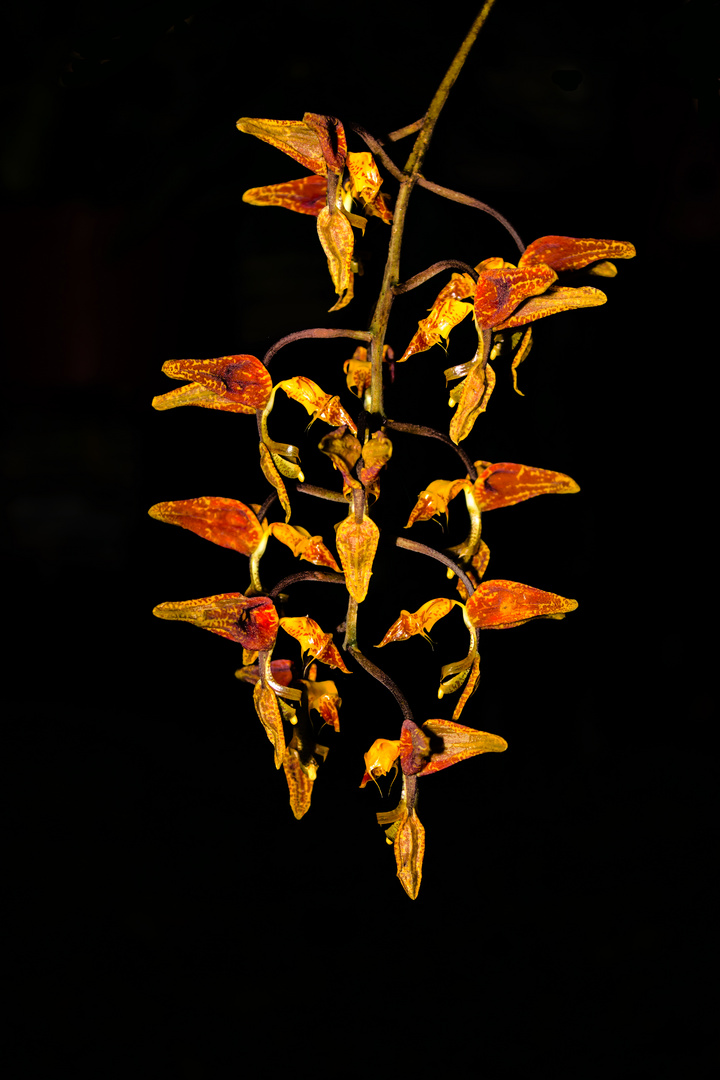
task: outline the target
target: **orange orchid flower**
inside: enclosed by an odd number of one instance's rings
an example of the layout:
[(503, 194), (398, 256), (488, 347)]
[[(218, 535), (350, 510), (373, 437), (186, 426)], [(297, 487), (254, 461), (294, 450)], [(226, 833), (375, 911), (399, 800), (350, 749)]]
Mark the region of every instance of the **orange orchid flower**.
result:
[(576, 601), (526, 585), (501, 579), (480, 583), (465, 604), (446, 598), (436, 598), (425, 603), (414, 614), (404, 610), (389, 629), (378, 647), (394, 642), (404, 641), (415, 635), (427, 636), (427, 630), (456, 607), (460, 608), (470, 636), (470, 647), (466, 657), (442, 667), (438, 699), (465, 687), (453, 714), (453, 721), (459, 718), (469, 698), (477, 688), (479, 677), (478, 630), (512, 628), (539, 618), (561, 619), (579, 606)]
[(239, 593), (229, 592), (193, 600), (161, 603), (152, 610), (155, 616), (166, 620), (187, 622), (239, 643), (249, 650), (266, 650), (271, 649), (276, 637), (279, 623), (277, 609), (268, 597), (249, 597)]
[(324, 632), (314, 619), (307, 617), (281, 618), (279, 624), (285, 632), (299, 641), (303, 655), (307, 652), (313, 657), (332, 667), (336, 667), (345, 673), (350, 674), (339, 651), (333, 642), (332, 635)]
[[(265, 119), (242, 118), (236, 123), (239, 131), (253, 135), (283, 151), (316, 175), (283, 183), (248, 189), (242, 199), (254, 205), (279, 206), (316, 217), (318, 235), (328, 262), (328, 266), (338, 299), (331, 311), (339, 310), (352, 300), (355, 270), (353, 226), (364, 230), (367, 218), (351, 213), (352, 200), (359, 200), (366, 215), (379, 217), (389, 225), (393, 219), (385, 197), (380, 191), (382, 180), (371, 153), (348, 153), (343, 125), (337, 118), (307, 112), (301, 121), (277, 121)], [(328, 203), (328, 171), (338, 177), (330, 189), (335, 192), (333, 206)]]
[(169, 378), (193, 380), (188, 384), (152, 399), (152, 406), (158, 410), (165, 410), (184, 405), (193, 405), (230, 412), (253, 413), (267, 404), (272, 388), (271, 378), (266, 368), (259, 359), (251, 355), (237, 354), (205, 360), (168, 360), (161, 369)]
[(390, 643), (407, 640), (412, 636), (419, 635), (430, 641), (428, 632), (434, 625), (438, 621), (450, 612), (454, 606), (462, 606), (459, 602), (442, 596), (426, 602), (413, 614), (403, 608), (399, 617), (386, 633), (377, 647), (382, 647)]
[(502, 737), (479, 731), (445, 720), (428, 720), (421, 727), (406, 719), (403, 723), (399, 740), (377, 739), (365, 756), (366, 769), (360, 786), (364, 787), (371, 778), (375, 781), (399, 763), (403, 773), (403, 788), (399, 805), (394, 811), (377, 813), (378, 824), (390, 826), (386, 830), (386, 841), (393, 845), (399, 881), (412, 900), (416, 898), (420, 888), (425, 845), (425, 831), (416, 814), (417, 780), (474, 756), (488, 752), (503, 752), (508, 744)]

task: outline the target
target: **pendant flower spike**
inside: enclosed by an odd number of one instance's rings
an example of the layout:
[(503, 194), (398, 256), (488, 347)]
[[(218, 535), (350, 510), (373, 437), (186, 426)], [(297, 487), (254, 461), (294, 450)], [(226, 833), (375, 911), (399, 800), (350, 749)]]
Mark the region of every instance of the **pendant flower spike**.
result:
[(330, 311), (341, 310), (353, 297), (354, 277), (357, 267), (354, 257), (353, 226), (364, 231), (367, 218), (350, 212), (353, 202), (358, 200), (366, 216), (378, 216), (389, 225), (393, 217), (381, 190), (382, 181), (373, 156), (369, 152), (348, 153), (344, 127), (335, 117), (305, 112), (302, 121), (282, 121), (241, 117), (236, 126), (241, 132), (253, 135), (286, 153), (314, 175), (283, 183), (248, 189), (242, 199), (254, 205), (277, 206), (316, 217), (318, 236), (328, 262), (328, 266), (338, 299)]
[[(424, 179), (420, 172), (434, 124), (492, 3), (484, 5), (422, 119), (391, 132), (384, 142), (354, 126), (364, 143), (383, 159), (401, 189), (392, 214), (373, 153), (349, 151), (344, 125), (333, 116), (307, 112), (300, 120), (240, 119), (236, 127), (285, 153), (306, 175), (244, 192), (245, 203), (280, 207), (314, 218), (337, 298), (332, 311), (343, 309), (352, 298), (358, 263), (354, 234), (373, 216), (394, 227), (370, 329), (313, 327), (284, 335), (268, 349), (267, 361), (293, 340), (345, 337), (364, 342), (343, 365), (346, 388), (358, 407), (357, 424), (338, 397), (302, 374), (273, 382), (264, 362), (249, 353), (166, 361), (164, 374), (185, 384), (153, 399), (153, 407), (163, 411), (186, 405), (253, 416), (258, 429), (259, 483), (263, 477), (276, 492), (286, 520), (271, 521), (272, 492), (255, 504), (213, 496), (157, 502), (149, 514), (248, 558), (250, 584), (245, 590), (156, 605), (154, 615), (165, 620), (189, 622), (243, 648), (237, 678), (252, 687), (253, 707), (241, 710), (240, 723), (255, 712), (271, 747), (275, 768), (284, 772), (292, 814), (299, 820), (309, 811), (315, 781), (333, 740), (340, 737), (340, 682), (363, 674), (346, 667), (345, 655), (391, 691), (405, 718), (398, 739), (377, 738), (366, 754), (361, 787), (390, 773), (403, 775), (399, 805), (376, 816), (394, 850), (398, 878), (409, 897), (417, 898), (422, 878), (426, 832), (416, 813), (419, 780), (474, 756), (507, 749), (504, 738), (457, 723), (480, 680), (480, 631), (515, 628), (535, 619), (561, 619), (578, 606), (574, 600), (511, 580), (483, 580), (491, 553), (482, 535), (483, 512), (522, 503), (540, 494), (577, 492), (579, 486), (566, 474), (510, 462), (474, 461), (460, 451), (468, 472), (457, 479), (435, 479), (419, 492), (405, 528), (449, 513), (449, 504), (462, 493), (470, 523), (467, 539), (442, 553), (400, 536), (395, 545), (446, 562), (456, 598), (432, 596), (413, 611), (403, 610), (376, 647), (434, 634), (441, 644), (447, 624), (436, 625), (458, 608), (469, 636), (467, 656), (441, 667), (438, 698), (458, 694), (451, 718), (415, 723), (401, 688), (361, 650), (373, 573), (386, 554), (373, 513), (387, 469), (395, 468), (392, 429), (416, 436), (440, 435), (416, 424), (387, 420), (383, 404), (384, 371), (395, 381), (394, 352), (385, 342), (395, 301), (435, 272), (435, 266), (402, 284), (398, 260), (409, 198), (417, 181), (438, 195), (458, 196)], [(456, 445), (469, 436), (478, 417), (487, 410), (496, 380), (493, 365), (506, 349), (512, 355), (511, 372), (517, 393), (517, 368), (532, 348), (532, 323), (557, 312), (605, 304), (607, 297), (597, 288), (560, 283), (561, 275), (582, 270), (605, 279), (616, 275), (614, 260), (635, 256), (631, 243), (547, 235), (532, 242), (515, 265), (499, 257), (486, 258), (468, 273), (452, 273), (400, 359), (404, 361), (438, 343), (446, 350), (452, 330), (471, 314), (478, 337), (474, 356), (445, 370), (453, 412), (448, 434)], [(340, 475), (330, 488), (305, 481), (298, 447), (270, 436), (271, 414), (279, 390), (308, 413), (331, 427), (315, 444)], [(320, 536), (291, 522), (288, 479), (304, 513), (309, 495), (342, 505), (335, 522), (336, 557)], [(311, 581), (341, 597), (345, 611), (334, 614), (328, 631), (295, 604), (295, 585)], [(271, 590), (264, 589), (259, 564), (272, 536), (314, 569), (287, 574), (281, 568)], [(380, 147), (417, 133), (405, 171), (398, 169)], [(295, 659), (272, 658), (283, 632), (294, 640)], [(246, 454), (232, 467), (250, 481)], [(331, 668), (334, 679), (316, 677), (321, 664)], [(513, 669), (522, 678), (523, 664), (519, 651)], [(387, 575), (378, 573), (374, 584), (387, 586)], [(470, 205), (483, 205), (468, 196), (459, 196)], [(250, 739), (259, 735), (255, 717)]]

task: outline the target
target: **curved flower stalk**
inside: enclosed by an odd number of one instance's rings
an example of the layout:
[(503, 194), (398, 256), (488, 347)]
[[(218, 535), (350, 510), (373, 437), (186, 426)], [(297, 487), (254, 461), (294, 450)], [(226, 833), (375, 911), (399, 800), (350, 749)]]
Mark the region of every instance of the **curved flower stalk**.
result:
[[(605, 277), (614, 276), (617, 271), (610, 259), (631, 258), (636, 254), (633, 245), (626, 242), (554, 236), (546, 236), (535, 241), (524, 250), (517, 266), (499, 257), (485, 259), (475, 267), (477, 279), (469, 274), (453, 274), (450, 283), (442, 289), (402, 356), (400, 363), (436, 344), (447, 344), (451, 330), (472, 313), (481, 340), (474, 360), (445, 370), (447, 382), (463, 377), (463, 381), (450, 393), (450, 405), (459, 407), (450, 424), (450, 436), (456, 443), (468, 436), (479, 414), (485, 411), (495, 383), (495, 374), (488, 361), (500, 354), (497, 346), (491, 350), (489, 331), (497, 332), (522, 326), (559, 312), (601, 305), (608, 300), (603, 292), (590, 286), (570, 287), (556, 285), (559, 272), (585, 269)], [(512, 342), (515, 354), (511, 368), (515, 390), (520, 393), (517, 384), (517, 368), (530, 351), (533, 333), (529, 330)]]
[[(509, 462), (475, 461), (459, 444), (472, 436), (477, 418), (487, 411), (496, 380), (492, 364), (507, 350), (512, 354), (511, 373), (517, 391), (517, 369), (532, 347), (532, 323), (555, 313), (605, 304), (606, 294), (591, 286), (559, 283), (561, 275), (582, 271), (610, 280), (616, 272), (613, 260), (633, 257), (631, 243), (546, 235), (526, 247), (502, 213), (476, 198), (436, 184), (421, 172), (434, 127), (494, 1), (486, 0), (422, 118), (394, 131), (388, 142), (415, 136), (404, 168), (392, 161), (383, 142), (356, 124), (350, 129), (369, 149), (349, 149), (345, 126), (334, 116), (307, 112), (301, 120), (240, 119), (236, 127), (282, 151), (307, 171), (305, 177), (245, 191), (244, 200), (255, 205), (279, 206), (314, 218), (337, 296), (332, 312), (345, 307), (352, 297), (357, 264), (353, 229), (363, 230), (372, 215), (391, 227), (380, 292), (367, 328), (315, 328), (291, 332), (270, 345), (262, 361), (251, 354), (166, 361), (164, 373), (186, 384), (152, 400), (158, 411), (188, 405), (255, 416), (258, 432), (257, 480), (270, 486), (258, 504), (211, 496), (156, 503), (149, 514), (249, 558), (247, 589), (157, 605), (153, 614), (165, 620), (187, 622), (223, 637), (243, 649), (237, 679), (251, 685), (255, 711), (272, 749), (275, 768), (284, 772), (292, 814), (299, 819), (308, 812), (319, 771), (340, 731), (340, 694), (333, 678), (373, 676), (390, 694), (403, 716), (399, 740), (377, 739), (366, 755), (362, 786), (390, 772), (403, 772), (399, 806), (377, 816), (395, 853), (398, 878), (409, 897), (418, 897), (426, 836), (416, 810), (418, 780), (475, 755), (506, 750), (504, 738), (456, 723), (480, 684), (480, 632), (519, 627), (534, 619), (562, 619), (578, 602), (510, 579), (483, 580), (491, 553), (482, 535), (482, 513), (527, 501), (541, 494), (578, 492), (578, 484), (565, 473)], [(394, 546), (442, 562), (460, 595), (430, 597), (414, 612), (403, 610), (376, 647), (428, 636), (457, 607), (470, 637), (466, 656), (441, 666), (438, 700), (458, 693), (452, 717), (415, 724), (411, 702), (391, 677), (361, 651), (366, 605), (376, 599), (372, 575), (383, 552), (375, 509), (385, 468), (406, 468), (405, 437), (430, 437), (460, 458), (465, 472), (458, 478), (432, 480), (420, 491), (404, 528), (449, 514), (449, 506), (462, 492), (469, 518), (468, 536), (444, 553), (396, 534)], [(385, 341), (394, 302), (405, 304), (415, 287), (446, 271), (451, 273), (399, 362), (439, 344), (446, 350), (453, 329), (472, 314), (478, 342), (473, 358), (445, 370), (453, 412), (448, 434), (386, 416), (383, 403), (384, 375), (395, 376), (394, 353)], [(470, 266), (462, 246), (403, 282), (400, 271), (401, 244), (410, 197), (416, 185), (495, 218), (521, 253), (516, 265), (497, 255)], [(341, 337), (362, 342), (343, 366), (346, 387), (358, 412), (347, 411), (334, 387), (329, 393), (303, 373), (273, 381), (266, 367), (283, 347), (300, 339), (328, 341)], [(319, 419), (330, 427), (317, 444), (340, 475), (335, 490), (306, 482), (299, 447), (271, 436), (269, 423), (278, 390), (305, 409), (312, 424)], [(292, 605), (293, 587), (298, 581), (340, 585), (345, 614), (332, 623), (345, 635), (342, 645), (308, 613)], [(304, 521), (309, 497), (341, 503), (335, 524), (337, 559), (321, 536), (290, 522), (293, 494), (300, 494)], [(271, 536), (312, 566), (264, 586), (259, 564)], [(398, 185), (391, 213), (377, 160)], [(293, 640), (296, 660), (273, 657), (283, 633)], [(276, 500), (284, 513), (284, 521), (267, 520)], [(250, 483), (250, 461), (242, 460), (244, 482)], [(404, 433), (396, 452), (390, 436), (395, 431)], [(334, 677), (317, 677), (323, 663)], [(262, 737), (253, 723), (247, 739)], [(408, 480), (410, 491), (418, 491), (421, 481)]]

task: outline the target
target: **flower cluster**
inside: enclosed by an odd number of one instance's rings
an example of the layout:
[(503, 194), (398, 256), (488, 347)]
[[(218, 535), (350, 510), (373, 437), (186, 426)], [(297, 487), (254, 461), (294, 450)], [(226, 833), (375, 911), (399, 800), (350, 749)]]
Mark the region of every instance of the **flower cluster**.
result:
[[(417, 815), (418, 780), (469, 758), (508, 748), (504, 738), (458, 723), (480, 681), (480, 631), (515, 628), (537, 619), (561, 620), (578, 606), (575, 600), (512, 580), (484, 578), (491, 554), (482, 533), (483, 514), (545, 495), (577, 493), (579, 484), (562, 472), (511, 462), (472, 461), (459, 447), (486, 409), (497, 379), (492, 366), (510, 341), (512, 382), (517, 390), (517, 369), (532, 345), (530, 324), (552, 314), (606, 303), (606, 294), (589, 285), (558, 284), (559, 275), (583, 270), (608, 279), (616, 273), (612, 260), (634, 256), (631, 243), (545, 235), (521, 251), (517, 266), (498, 256), (439, 268), (468, 267), (446, 282), (397, 363), (439, 344), (445, 348), (452, 329), (471, 314), (478, 336), (473, 357), (445, 370), (453, 409), (447, 434), (386, 420), (381, 406), (383, 378), (395, 356), (384, 340), (393, 297), (414, 287), (399, 285), (399, 242), (390, 246), (383, 289), (369, 330), (307, 330), (276, 343), (263, 360), (250, 354), (167, 361), (162, 371), (185, 384), (152, 400), (158, 411), (188, 405), (254, 417), (258, 431), (258, 467), (254, 480), (246, 462), (243, 470), (255, 503), (213, 495), (157, 503), (149, 512), (157, 520), (176, 525), (248, 559), (248, 589), (156, 605), (158, 618), (189, 623), (231, 640), (243, 650), (237, 679), (252, 686), (256, 714), (270, 743), (275, 767), (284, 770), (292, 812), (298, 819), (308, 812), (319, 771), (340, 728), (341, 698), (334, 677), (361, 677), (348, 663), (371, 674), (392, 693), (403, 714), (399, 739), (380, 732), (366, 754), (361, 788), (392, 771), (402, 773), (401, 797), (395, 810), (376, 814), (394, 851), (399, 881), (411, 899), (419, 895), (426, 835)], [(404, 693), (359, 647), (359, 608), (372, 594), (372, 575), (381, 535), (371, 509), (380, 495), (384, 470), (392, 466), (394, 431), (442, 440), (453, 468), (448, 479), (429, 479), (399, 520), (396, 544), (446, 564), (452, 595), (431, 596), (414, 612), (403, 609), (375, 648), (423, 636), (457, 608), (469, 633), (468, 655), (441, 666), (438, 700), (458, 694), (451, 718), (416, 722)], [(240, 119), (236, 127), (284, 152), (308, 172), (305, 177), (245, 191), (244, 200), (254, 205), (279, 206), (313, 217), (338, 299), (331, 311), (346, 307), (353, 295), (356, 262), (353, 234), (375, 216), (401, 236), (410, 189), (422, 179), (419, 170), (428, 139), (421, 139), (435, 104), (424, 119), (395, 135), (419, 132), (417, 146), (404, 172), (393, 165), (377, 139), (366, 138), (398, 181), (403, 198), (392, 211), (372, 152), (348, 150), (345, 126), (334, 117), (306, 112), (301, 120)], [(344, 363), (346, 403), (301, 373), (273, 382), (267, 365), (283, 345), (298, 338), (348, 337), (363, 342)], [(270, 435), (270, 418), (278, 391), (326, 427), (317, 444), (339, 474), (335, 489), (318, 488), (306, 482), (299, 447)], [(345, 639), (341, 644), (311, 616), (292, 609), (292, 584), (300, 580), (340, 586), (345, 594)], [(402, 531), (435, 517), (448, 519), (450, 504), (462, 493), (470, 529), (464, 542), (442, 552), (408, 539)], [(330, 500), (339, 506), (334, 542), (297, 523), (295, 492)], [(271, 537), (311, 566), (268, 586), (260, 564)], [(333, 669), (333, 678), (318, 675), (320, 665)], [(263, 476), (270, 490), (261, 495)]]

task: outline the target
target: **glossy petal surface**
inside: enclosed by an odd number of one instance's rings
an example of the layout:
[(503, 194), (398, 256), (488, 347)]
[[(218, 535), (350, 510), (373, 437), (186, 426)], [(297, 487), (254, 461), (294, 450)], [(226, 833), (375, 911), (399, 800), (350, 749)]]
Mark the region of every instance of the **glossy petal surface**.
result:
[(570, 477), (564, 474), (514, 463), (502, 462), (489, 465), (479, 473), (473, 487), (476, 502), (482, 511), (513, 505), (541, 494), (550, 493), (575, 493), (580, 490), (579, 485)]
[(490, 364), (478, 360), (460, 385), (452, 390), (451, 400), (457, 401), (457, 407), (450, 424), (449, 431), (450, 437), (454, 443), (458, 444), (470, 434), (476, 420), (486, 409), (496, 381), (495, 373)]
[(281, 716), (276, 695), (272, 689), (264, 687), (259, 680), (254, 687), (253, 698), (256, 711), (268, 738), (274, 749), (274, 761), (276, 769), (281, 768), (286, 748)]
[(447, 515), (448, 504), (471, 483), (467, 478), (451, 481), (438, 480), (430, 483), (427, 488), (420, 492), (417, 502), (411, 513), (405, 528), (409, 527), (417, 521), (429, 520), (434, 517), (443, 514)]
[(474, 307), (477, 326), (481, 329), (496, 328), (508, 318), (523, 300), (545, 292), (557, 278), (555, 271), (541, 262), (517, 268), (495, 270), (489, 269), (481, 272), (476, 286)]
[(278, 615), (272, 601), (266, 597), (248, 597), (239, 593), (222, 593), (194, 600), (162, 603), (153, 609), (153, 614), (162, 619), (187, 622), (239, 643), (249, 650), (266, 650), (272, 647), (277, 633)]
[(354, 239), (351, 225), (345, 216), (338, 211), (331, 213), (327, 205), (321, 211), (317, 219), (318, 236), (326, 256), (334, 287), (339, 299), (329, 310), (336, 311), (347, 305), (353, 297), (354, 279), (352, 265), (353, 261)]
[(428, 631), (442, 618), (450, 612), (458, 601), (442, 597), (425, 602), (414, 614), (403, 609), (399, 617), (388, 630), (377, 647), (382, 647), (393, 642), (404, 641), (415, 635), (420, 635), (428, 640)]
[(243, 202), (259, 206), (279, 206), (295, 212), (311, 215), (317, 217), (327, 202), (327, 179), (322, 176), (312, 175), (295, 180), (277, 184), (251, 188), (243, 194)]
[(269, 525), (269, 530), (274, 537), (290, 549), (296, 557), (308, 561), (314, 565), (327, 567), (339, 573), (341, 570), (329, 549), (325, 545), (321, 536), (311, 536), (306, 530), (280, 522)]
[(402, 820), (394, 841), (394, 850), (397, 868), (397, 875), (405, 891), (411, 899), (417, 898), (422, 878), (422, 869), (425, 847), (425, 831), (414, 809)]
[(324, 632), (314, 619), (307, 617), (284, 618), (280, 620), (280, 625), (284, 631), (299, 641), (303, 655), (307, 653), (331, 667), (336, 667), (345, 673), (350, 674), (342, 659), (340, 652), (335, 645), (331, 634)]
[(314, 381), (304, 376), (297, 376), (291, 379), (283, 381), (277, 384), (277, 389), (282, 389), (288, 397), (302, 405), (314, 421), (319, 419), (334, 427), (345, 426), (355, 433), (356, 427), (352, 419), (342, 405), (338, 396), (325, 393)]
[(339, 524), (336, 535), (336, 545), (345, 576), (347, 589), (351, 596), (359, 603), (365, 600), (369, 586), (373, 563), (379, 540), (379, 529), (373, 520), (366, 515), (360, 523), (355, 522), (354, 515), (350, 515)]
[(586, 238), (577, 238), (552, 235), (538, 238), (526, 248), (519, 261), (520, 267), (542, 262), (557, 272), (580, 269), (600, 260), (633, 258), (636, 253), (634, 246), (627, 242)]
[(285, 513), (285, 521), (288, 522), (291, 516), (291, 507), (284, 482), (272, 456), (263, 442), (259, 443), (260, 460), (260, 464), (263, 474), (271, 485), (276, 489), (280, 503)]
[(516, 582), (500, 579), (483, 582), (466, 603), (467, 614), (475, 627), (482, 629), (498, 629), (515, 627), (537, 618), (545, 617), (560, 619), (578, 607), (577, 601)]
[(531, 298), (524, 303), (510, 317), (494, 326), (497, 331), (522, 326), (550, 315), (569, 310), (601, 306), (607, 302), (607, 296), (602, 291), (589, 286), (574, 288), (556, 286), (549, 289), (544, 295)]
[(262, 528), (253, 510), (237, 500), (214, 497), (203, 497), (192, 499), (161, 502), (150, 508), (149, 515), (157, 520), (178, 525), (218, 545), (249, 555), (255, 550), (262, 537)]
[(433, 753), (429, 761), (417, 775), (426, 776), (446, 768), (468, 758), (487, 752), (501, 752), (507, 749), (507, 742), (502, 737), (473, 729), (447, 720), (428, 720), (422, 725), (443, 740), (444, 748), (441, 753)]
[(318, 135), (314, 129), (303, 121), (277, 120), (245, 117), (238, 120), (236, 124), (239, 131), (253, 135), (287, 154), (311, 172), (324, 176), (328, 170)]
[[(257, 357), (246, 354), (235, 354), (204, 360), (184, 359), (167, 361), (161, 370), (172, 379), (186, 379), (195, 383), (227, 402), (245, 406), (253, 411), (266, 405), (272, 389), (272, 381), (268, 371)], [(189, 401), (182, 404), (198, 403)]]

